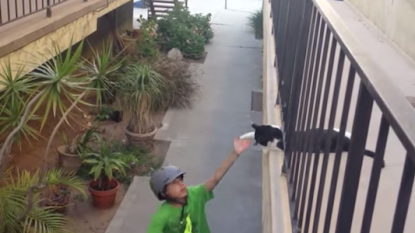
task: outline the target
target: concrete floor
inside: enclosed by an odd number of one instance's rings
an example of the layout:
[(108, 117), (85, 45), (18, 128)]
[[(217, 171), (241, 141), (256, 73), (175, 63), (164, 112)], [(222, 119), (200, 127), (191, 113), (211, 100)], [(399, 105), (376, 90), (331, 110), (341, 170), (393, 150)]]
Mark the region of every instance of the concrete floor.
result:
[[(224, 10), (223, 1), (196, 1), (189, 0), (189, 5), (192, 12), (212, 13), (213, 17), (212, 21), (215, 37), (206, 48), (208, 53), (205, 63), (193, 66), (201, 72), (199, 81), (203, 88), (200, 96), (195, 103), (193, 109), (185, 110), (169, 110), (164, 119), (163, 126), (156, 138), (172, 141), (164, 164), (173, 164), (180, 167), (186, 172), (186, 183), (191, 185), (200, 183), (213, 174), (232, 149), (234, 137), (251, 130), (251, 122), (261, 122), (262, 118), (260, 113), (251, 112), (251, 91), (261, 89), (260, 77), (262, 73), (262, 41), (254, 39), (253, 31), (247, 26), (247, 18), (250, 14), (249, 10), (260, 9), (262, 2), (257, 0), (238, 2), (233, 0), (228, 2), (228, 7), (234, 7), (235, 10)], [(208, 204), (207, 211), (212, 233), (230, 232), (253, 233), (261, 231), (261, 207), (262, 189), (261, 150), (257, 148), (251, 148), (238, 160), (215, 191), (215, 199)], [(111, 233), (145, 233), (151, 215), (155, 210), (157, 202), (154, 196), (149, 192), (148, 179), (136, 177), (115, 217), (106, 232)]]

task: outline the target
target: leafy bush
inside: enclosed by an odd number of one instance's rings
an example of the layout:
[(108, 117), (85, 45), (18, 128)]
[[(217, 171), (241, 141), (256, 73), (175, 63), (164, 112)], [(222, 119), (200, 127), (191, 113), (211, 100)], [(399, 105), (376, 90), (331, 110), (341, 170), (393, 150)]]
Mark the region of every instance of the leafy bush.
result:
[(206, 15), (201, 14), (197, 14), (191, 17), (191, 18), (190, 22), (189, 20), (190, 28), (192, 28), (200, 35), (205, 39), (205, 43), (209, 42), (214, 36), (214, 34), (210, 24), (211, 18), (212, 15), (210, 13)]
[(168, 89), (168, 93), (165, 97), (163, 107), (184, 108), (191, 108), (192, 101), (201, 88), (194, 78), (193, 72), (189, 68), (189, 64), (185, 62), (176, 60), (172, 60), (164, 56), (160, 56), (153, 64), (153, 68), (164, 77), (169, 80), (170, 85)]
[[(144, 149), (132, 146), (127, 145), (120, 142), (114, 141), (110, 143), (110, 151), (118, 155), (121, 162), (126, 165), (124, 174), (115, 170), (114, 176), (119, 182), (129, 184), (131, 183), (135, 175), (147, 175), (151, 171), (158, 168), (160, 165), (158, 161), (155, 161), (153, 156), (149, 152)], [(80, 168), (77, 173), (81, 177), (86, 180), (92, 180), (94, 175), (90, 174), (91, 165), (84, 163)]]
[(202, 56), (204, 52), (204, 47), (205, 43), (203, 37), (192, 31), (183, 24), (176, 24), (173, 22), (168, 22), (168, 20), (166, 24), (160, 21), (160, 25), (165, 25), (166, 30), (161, 34), (163, 39), (160, 43), (163, 50), (167, 51), (173, 48), (178, 48), (182, 52), (184, 56), (192, 58), (197, 58)]
[(255, 34), (256, 38), (262, 38), (263, 36), (263, 12), (262, 8), (259, 10), (258, 10), (251, 15), (248, 19), (249, 21), (249, 25), (255, 30)]
[(137, 49), (140, 57), (145, 58), (156, 58), (159, 53), (158, 42), (157, 34), (156, 30), (157, 24), (154, 20), (147, 20), (142, 17), (140, 14), (140, 18), (136, 20), (140, 23), (140, 27), (139, 31), (140, 33), (139, 38), (136, 45), (137, 45)]
[(199, 14), (193, 15), (184, 7), (180, 4), (177, 4), (170, 14), (165, 18), (158, 20), (158, 25), (159, 41), (162, 49), (166, 51), (177, 47), (186, 57), (197, 58), (203, 55), (204, 51), (204, 46), (209, 40), (213, 38), (213, 31), (210, 25), (211, 14), (205, 15)]

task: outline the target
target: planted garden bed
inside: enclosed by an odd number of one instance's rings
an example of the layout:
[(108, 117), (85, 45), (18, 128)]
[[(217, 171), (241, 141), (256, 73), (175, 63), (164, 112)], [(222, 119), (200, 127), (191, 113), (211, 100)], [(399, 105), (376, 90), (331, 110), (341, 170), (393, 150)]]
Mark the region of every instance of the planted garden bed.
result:
[[(2, 142), (0, 156), (1, 165), (0, 174), (2, 190), (12, 190), (0, 193), (0, 205), (14, 205), (7, 215), (0, 213), (0, 222), (10, 222), (1, 226), (0, 232), (22, 232), (28, 227), (32, 233), (57, 232), (67, 228), (72, 232), (104, 232), (134, 175), (147, 175), (162, 164), (167, 150), (164, 142), (154, 141), (153, 137), (161, 125), (162, 119), (168, 108), (191, 108), (193, 99), (197, 96), (199, 88), (187, 59), (201, 60), (206, 53), (204, 46), (214, 36), (209, 24), (210, 15), (192, 15), (183, 7), (177, 6), (168, 18), (161, 20), (141, 20), (141, 28), (121, 36), (111, 37), (100, 49), (92, 49), (92, 58), (81, 57), (84, 43), (69, 47), (68, 52), (63, 55), (57, 46), (53, 49), (58, 55), (28, 75), (21, 76), (19, 72), (11, 72), (11, 64), (1, 64), (0, 77), (4, 90), (0, 95), (1, 138)], [(165, 54), (172, 49), (180, 50), (181, 57), (170, 58)]]

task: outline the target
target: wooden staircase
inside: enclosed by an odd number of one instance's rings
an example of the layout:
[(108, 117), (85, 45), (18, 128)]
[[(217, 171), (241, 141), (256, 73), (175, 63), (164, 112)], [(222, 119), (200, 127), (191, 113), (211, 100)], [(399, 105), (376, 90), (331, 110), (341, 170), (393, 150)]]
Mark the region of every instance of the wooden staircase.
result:
[(187, 6), (188, 0), (147, 0), (148, 16), (148, 18), (155, 16), (157, 18), (167, 16), (169, 11), (170, 11), (174, 8), (175, 4), (179, 2), (183, 3), (186, 8)]

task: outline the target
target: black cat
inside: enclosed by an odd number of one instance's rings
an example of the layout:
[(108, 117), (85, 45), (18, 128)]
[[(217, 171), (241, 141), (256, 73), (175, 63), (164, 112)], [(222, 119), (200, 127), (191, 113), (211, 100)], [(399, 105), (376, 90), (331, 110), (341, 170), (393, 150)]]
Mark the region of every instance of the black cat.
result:
[[(252, 126), (255, 130), (254, 132), (250, 132), (243, 135), (239, 138), (254, 139), (255, 141), (255, 145), (259, 144), (265, 147), (268, 147), (273, 144), (279, 149), (284, 150), (283, 136), (283, 132), (279, 126), (273, 125), (260, 125), (252, 124)], [(298, 134), (303, 134), (308, 135), (314, 138), (314, 145), (313, 152), (323, 152), (325, 148), (325, 143), (328, 136), (330, 145), (329, 150), (330, 153), (334, 153), (336, 150), (337, 142), (340, 135), (338, 129), (334, 128), (331, 130), (325, 129), (321, 131), (321, 133), (319, 129), (314, 129), (301, 132), (295, 132), (296, 136), (301, 136)], [(351, 141), (351, 133), (345, 131), (345, 136), (343, 140), (342, 151), (344, 152), (348, 152), (350, 147)], [(364, 155), (369, 157), (374, 158), (375, 154), (374, 152), (366, 149), (365, 148)], [(384, 161), (383, 161), (382, 167), (386, 166)]]

